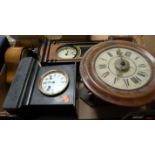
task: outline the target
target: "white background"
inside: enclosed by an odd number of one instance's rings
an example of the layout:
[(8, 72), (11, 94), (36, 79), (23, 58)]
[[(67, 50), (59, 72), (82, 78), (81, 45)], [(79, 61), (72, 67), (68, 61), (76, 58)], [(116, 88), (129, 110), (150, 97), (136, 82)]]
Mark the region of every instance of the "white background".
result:
[[(100, 0), (54, 0), (56, 1), (48, 0), (41, 1), (39, 0), (24, 0), (26, 1), (18, 0), (5, 0), (4, 2), (0, 1), (0, 34), (8, 35), (12, 34), (26, 34), (43, 35), (47, 34), (60, 35), (64, 34), (68, 35), (95, 34), (106, 35), (115, 34), (120, 35), (125, 34), (130, 35), (138, 34), (142, 35), (146, 34), (155, 35), (155, 6), (153, 0), (143, 1), (145, 0), (106, 0), (108, 1)], [(83, 121), (0, 121), (0, 154), (5, 155), (67, 155), (137, 155), (155, 155), (155, 150), (154, 144), (155, 138), (155, 121), (87, 121), (81, 120)]]
[(4, 34), (62, 34), (100, 34), (121, 34), (155, 34), (155, 24), (154, 20), (155, 10), (154, 0), (36, 0), (12, 0), (14, 1), (6, 0), (0, 2), (0, 32)]

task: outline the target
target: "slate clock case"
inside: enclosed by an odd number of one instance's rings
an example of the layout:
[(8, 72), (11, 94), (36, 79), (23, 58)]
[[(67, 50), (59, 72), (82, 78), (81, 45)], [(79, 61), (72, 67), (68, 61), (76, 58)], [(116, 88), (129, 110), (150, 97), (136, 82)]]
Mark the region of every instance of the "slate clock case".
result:
[[(40, 67), (35, 59), (31, 58), (24, 58), (21, 62), (19, 66), (17, 71), (16, 76), (10, 88), (4, 104), (4, 110), (5, 108), (8, 112), (17, 114), (22, 117), (52, 117), (56, 117), (56, 116), (64, 118), (68, 116), (71, 118), (76, 118), (76, 107), (75, 109), (76, 103), (76, 63), (58, 64), (56, 64), (45, 66)], [(39, 89), (39, 82), (40, 78), (42, 75), (51, 70), (62, 70), (64, 71), (68, 74), (69, 78), (69, 83), (66, 89), (62, 92), (61, 93), (54, 96), (48, 96), (43, 94)]]

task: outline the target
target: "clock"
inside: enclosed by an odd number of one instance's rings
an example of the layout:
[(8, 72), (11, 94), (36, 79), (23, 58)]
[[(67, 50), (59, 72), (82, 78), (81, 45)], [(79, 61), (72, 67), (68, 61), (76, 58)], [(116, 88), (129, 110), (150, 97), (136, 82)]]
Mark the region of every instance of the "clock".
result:
[(51, 96), (57, 95), (64, 91), (68, 85), (69, 82), (69, 78), (67, 73), (61, 70), (51, 70), (43, 74), (40, 78), (38, 87), (42, 93), (46, 95)]
[(89, 48), (97, 43), (98, 42), (69, 42), (51, 41), (45, 41), (40, 50), (41, 63), (43, 64), (61, 62), (80, 62), (80, 61), (84, 54)]
[(57, 56), (62, 59), (71, 59), (80, 57), (81, 53), (81, 51), (79, 47), (76, 47), (72, 46), (74, 47), (69, 46), (65, 46), (60, 48), (57, 50)]
[(76, 63), (60, 63), (42, 66), (39, 65), (37, 61), (34, 58), (28, 57), (22, 59), (17, 70), (16, 75), (13, 81), (6, 98), (4, 104), (4, 109), (12, 114), (16, 114), (22, 118), (33, 117), (38, 117), (38, 118), (47, 116), (49, 118), (60, 117), (64, 118), (66, 117), (73, 118), (77, 117), (76, 110), (76, 104), (77, 100), (76, 95), (76, 90), (77, 86), (76, 79)]
[(115, 41), (109, 41), (102, 43), (97, 44), (88, 50), (82, 59), (80, 66), (80, 73), (84, 83), (89, 90), (98, 97), (102, 100), (106, 102), (121, 106), (134, 107), (141, 106), (152, 102), (155, 98), (154, 94), (155, 90), (155, 58), (145, 49), (140, 47), (136, 44), (131, 42), (125, 41), (113, 40)]

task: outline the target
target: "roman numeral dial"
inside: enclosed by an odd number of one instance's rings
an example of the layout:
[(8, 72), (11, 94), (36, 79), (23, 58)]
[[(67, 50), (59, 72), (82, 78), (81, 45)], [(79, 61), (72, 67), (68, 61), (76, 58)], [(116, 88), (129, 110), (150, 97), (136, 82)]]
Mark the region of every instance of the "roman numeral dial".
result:
[(152, 71), (149, 63), (148, 60), (136, 51), (130, 49), (122, 48), (112, 48), (104, 51), (100, 53), (96, 59), (95, 66), (95, 68), (96, 74), (100, 81), (114, 88), (124, 90), (132, 90), (137, 89), (142, 87), (149, 82), (149, 81), (151, 77), (151, 73)]

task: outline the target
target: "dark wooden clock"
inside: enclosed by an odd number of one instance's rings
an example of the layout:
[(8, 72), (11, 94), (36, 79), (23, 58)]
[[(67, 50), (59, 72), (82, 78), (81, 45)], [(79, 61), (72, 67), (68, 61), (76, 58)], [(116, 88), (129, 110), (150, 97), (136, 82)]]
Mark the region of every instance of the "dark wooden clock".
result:
[(54, 62), (79, 62), (84, 54), (89, 48), (99, 42), (64, 42), (56, 41), (46, 41), (42, 46), (40, 52), (40, 56), (41, 54), (42, 59), (41, 63), (45, 63), (43, 64)]
[(155, 98), (155, 58), (145, 49), (132, 42), (115, 40), (113, 41), (109, 41), (97, 44), (88, 50), (83, 57), (80, 64), (80, 73), (84, 83), (89, 90), (96, 96), (102, 100), (116, 105), (130, 107), (136, 107), (145, 105), (151, 103)]

